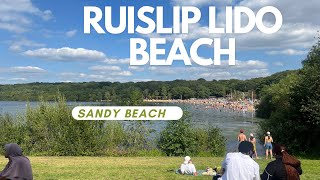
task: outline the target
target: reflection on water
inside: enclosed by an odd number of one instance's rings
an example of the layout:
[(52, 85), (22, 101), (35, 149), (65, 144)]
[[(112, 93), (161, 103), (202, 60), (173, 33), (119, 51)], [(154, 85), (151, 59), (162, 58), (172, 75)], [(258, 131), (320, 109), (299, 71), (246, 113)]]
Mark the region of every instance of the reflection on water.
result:
[[(192, 124), (196, 127), (203, 128), (211, 126), (217, 127), (221, 129), (223, 134), (227, 139), (227, 150), (228, 152), (237, 150), (237, 136), (240, 129), (244, 129), (248, 139), (250, 133), (256, 134), (257, 128), (257, 123), (260, 119), (255, 118), (253, 114), (249, 112), (246, 113), (242, 112), (234, 111), (227, 109), (217, 109), (211, 108), (209, 109), (202, 105), (179, 104), (169, 103), (159, 103), (155, 105), (171, 106), (173, 105), (180, 106), (184, 110), (189, 111), (192, 117)], [(0, 101), (0, 114), (8, 113), (13, 115), (22, 114), (26, 111), (27, 102), (7, 101)], [(166, 121), (155, 121), (151, 123), (148, 123), (150, 127), (154, 129), (158, 132), (162, 130), (166, 126)], [(102, 103), (96, 102), (68, 102), (68, 106), (87, 105), (103, 105)], [(257, 147), (258, 155), (263, 155), (263, 149), (262, 145), (258, 144)], [(33, 107), (37, 106), (38, 102), (29, 102), (30, 106)], [(127, 122), (123, 122), (126, 124)]]

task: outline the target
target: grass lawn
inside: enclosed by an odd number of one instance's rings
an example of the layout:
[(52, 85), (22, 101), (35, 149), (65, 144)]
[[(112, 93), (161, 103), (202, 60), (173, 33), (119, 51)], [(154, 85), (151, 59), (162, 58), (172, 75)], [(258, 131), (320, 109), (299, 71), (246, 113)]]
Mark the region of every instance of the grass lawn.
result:
[[(212, 177), (205, 176), (195, 177), (178, 175), (169, 170), (177, 169), (183, 161), (183, 157), (105, 157), (30, 157), (33, 169), (34, 179), (47, 180), (52, 179), (59, 179), (63, 180), (72, 179), (76, 180), (85, 179), (95, 179), (99, 180), (108, 179), (211, 179)], [(301, 177), (302, 180), (320, 179), (320, 160), (310, 160), (302, 159), (302, 164), (303, 174)], [(204, 169), (208, 166), (212, 167), (215, 166), (220, 166), (223, 157), (196, 157), (192, 159), (198, 170)], [(269, 161), (262, 159), (256, 161), (259, 163), (261, 172), (263, 171)], [(1, 169), (7, 164), (7, 159), (1, 157), (0, 162)]]

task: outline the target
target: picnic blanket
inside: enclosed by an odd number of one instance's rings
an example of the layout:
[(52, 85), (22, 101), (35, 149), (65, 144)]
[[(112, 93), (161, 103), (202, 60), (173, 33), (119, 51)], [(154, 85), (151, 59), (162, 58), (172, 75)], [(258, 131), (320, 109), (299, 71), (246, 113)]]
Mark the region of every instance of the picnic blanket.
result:
[[(207, 171), (205, 170), (197, 170), (198, 177), (199, 176), (203, 176), (203, 173)], [(175, 172), (177, 174), (181, 174), (179, 169), (176, 169)], [(194, 174), (184, 174), (187, 175), (191, 175), (191, 176)]]

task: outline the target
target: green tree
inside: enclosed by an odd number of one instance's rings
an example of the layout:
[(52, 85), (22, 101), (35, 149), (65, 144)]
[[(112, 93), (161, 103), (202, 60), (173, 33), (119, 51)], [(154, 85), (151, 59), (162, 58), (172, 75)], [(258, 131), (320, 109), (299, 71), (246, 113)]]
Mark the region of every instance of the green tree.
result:
[(154, 94), (155, 99), (158, 99), (160, 94), (158, 90), (156, 90), (155, 89)]
[(167, 92), (168, 94), (166, 86), (163, 86), (161, 89), (161, 94), (163, 99), (167, 99)]
[(198, 98), (208, 98), (210, 95), (210, 89), (204, 86), (205, 85), (201, 85), (196, 88), (196, 93)]
[(160, 134), (160, 138), (158, 144), (160, 150), (164, 152), (167, 156), (176, 156), (193, 155), (197, 155), (199, 152), (199, 145), (197, 141), (196, 142), (196, 137), (192, 130), (190, 126), (190, 115), (186, 112), (185, 111), (183, 116), (180, 120), (174, 121), (169, 121), (166, 127)]
[(297, 138), (302, 143), (296, 146), (297, 150), (309, 152), (307, 151), (317, 152), (319, 155), (320, 147), (319, 139), (320, 137), (320, 38), (317, 44), (313, 46), (307, 57), (303, 62), (303, 68), (299, 72), (299, 79), (297, 85), (292, 88), (292, 93), (290, 98), (290, 102), (291, 106), (290, 113), (292, 113), (290, 120), (295, 121), (297, 134), (299, 134)]
[(143, 92), (144, 97), (145, 99), (149, 99), (150, 94), (149, 93), (149, 89), (145, 89)]
[(297, 75), (290, 75), (286, 78), (282, 80), (277, 84), (263, 90), (263, 96), (262, 101), (259, 107), (258, 115), (260, 114), (268, 119), (260, 123), (261, 130), (260, 135), (261, 137), (264, 131), (271, 131), (276, 142), (284, 144), (295, 153), (305, 153), (309, 154), (313, 153), (319, 156), (320, 146), (318, 142), (320, 137), (320, 41), (311, 50), (306, 58), (303, 62), (303, 68), (299, 70)]
[(109, 91), (106, 91), (104, 95), (105, 99), (106, 101), (107, 99), (107, 101), (111, 99), (111, 95)]

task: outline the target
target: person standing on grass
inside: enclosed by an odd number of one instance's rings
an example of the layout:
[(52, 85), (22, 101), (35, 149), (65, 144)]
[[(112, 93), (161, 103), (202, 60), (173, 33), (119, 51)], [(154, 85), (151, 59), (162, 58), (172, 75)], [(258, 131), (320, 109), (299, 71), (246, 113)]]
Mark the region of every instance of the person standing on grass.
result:
[(301, 165), (300, 161), (295, 158), (287, 153), (287, 151), (286, 147), (282, 145), (276, 144), (273, 149), (276, 159), (268, 164), (263, 173), (261, 176), (261, 180), (299, 180), (302, 173)]
[(197, 176), (197, 172), (194, 164), (192, 164), (191, 158), (188, 156), (187, 155), (184, 159), (184, 163), (182, 165), (181, 163), (180, 172), (182, 175), (188, 174), (186, 175), (192, 175)]
[(258, 159), (258, 157), (256, 147), (256, 139), (253, 134), (254, 133), (250, 133), (249, 143), (250, 141), (253, 145), (253, 152), (255, 155), (256, 159)]
[(272, 148), (273, 138), (271, 136), (269, 130), (267, 133), (267, 136), (265, 136), (265, 141), (264, 145), (266, 149), (266, 159), (268, 159), (268, 155), (270, 152), (270, 158), (271, 160), (273, 156), (272, 152), (273, 146)]
[(31, 180), (33, 179), (32, 170), (30, 162), (28, 158), (22, 155), (22, 150), (18, 144), (12, 143), (10, 144), (6, 144), (4, 150), (5, 148), (5, 158), (8, 158), (9, 160), (8, 164), (5, 167), (0, 173), (0, 178), (3, 179), (22, 180)]
[(239, 142), (246, 141), (247, 141), (246, 135), (244, 134), (244, 130), (242, 129), (240, 129), (240, 134), (238, 136), (238, 140)]

